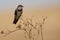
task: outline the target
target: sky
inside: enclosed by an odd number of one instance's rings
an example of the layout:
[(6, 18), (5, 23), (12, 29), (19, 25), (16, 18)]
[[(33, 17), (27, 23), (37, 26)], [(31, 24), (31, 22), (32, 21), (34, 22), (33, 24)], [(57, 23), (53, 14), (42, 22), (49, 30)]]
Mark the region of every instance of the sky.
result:
[(35, 8), (40, 7), (42, 6), (42, 7), (51, 5), (55, 5), (55, 6), (59, 4), (60, 4), (60, 1), (58, 0), (0, 0), (0, 11), (1, 11), (11, 8), (16, 8), (16, 6), (20, 4), (25, 5), (23, 6), (27, 8), (31, 8), (34, 7), (32, 8), (37, 7)]

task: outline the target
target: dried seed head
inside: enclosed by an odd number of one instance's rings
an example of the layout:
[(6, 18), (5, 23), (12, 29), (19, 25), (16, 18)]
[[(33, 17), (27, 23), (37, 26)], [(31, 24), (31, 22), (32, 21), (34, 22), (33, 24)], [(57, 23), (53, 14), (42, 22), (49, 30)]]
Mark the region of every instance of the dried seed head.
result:
[(21, 25), (19, 25), (15, 28), (17, 28), (21, 29)]
[(4, 34), (4, 31), (1, 31), (1, 34)]
[(26, 31), (26, 29), (22, 29), (25, 31)]

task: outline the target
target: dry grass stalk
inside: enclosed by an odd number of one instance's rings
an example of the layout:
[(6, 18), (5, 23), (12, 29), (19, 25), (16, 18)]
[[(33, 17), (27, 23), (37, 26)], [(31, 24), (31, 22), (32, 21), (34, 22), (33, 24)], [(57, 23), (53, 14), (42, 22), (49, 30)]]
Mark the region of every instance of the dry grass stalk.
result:
[[(24, 18), (26, 19), (24, 21), (23, 17), (19, 20), (22, 20), (18, 26), (17, 26), (15, 30), (9, 31), (9, 32), (5, 34), (5, 36), (9, 35), (9, 34), (19, 30), (24, 30), (26, 35), (25, 34), (25, 38), (30, 38), (28, 39), (32, 40), (30, 39), (35, 40), (33, 36), (32, 38), (33, 34), (32, 36), (32, 31), (34, 28), (37, 32), (38, 33), (37, 37), (37, 39), (40, 33), (41, 33), (42, 40), (43, 40), (43, 35), (42, 28), (44, 24), (47, 17), (44, 17), (42, 23), (38, 22), (34, 22), (37, 23), (35, 25), (32, 23), (33, 19)], [(1, 31), (1, 34), (4, 34), (4, 31)], [(24, 27), (22, 27), (23, 24)], [(21, 26), (21, 24), (22, 24), (22, 25)], [(37, 27), (38, 27), (38, 28), (37, 29)], [(40, 32), (40, 30), (41, 30), (41, 31)]]

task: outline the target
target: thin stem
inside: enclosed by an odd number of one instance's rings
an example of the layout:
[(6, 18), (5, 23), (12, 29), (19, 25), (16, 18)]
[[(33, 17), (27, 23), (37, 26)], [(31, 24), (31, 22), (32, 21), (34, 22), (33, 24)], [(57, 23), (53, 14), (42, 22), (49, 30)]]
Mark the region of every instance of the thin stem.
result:
[(42, 26), (41, 28), (41, 36), (42, 40), (43, 40), (43, 35)]
[(4, 36), (10, 35), (9, 34), (19, 30), (18, 28), (17, 30), (9, 31), (9, 33), (6, 33)]

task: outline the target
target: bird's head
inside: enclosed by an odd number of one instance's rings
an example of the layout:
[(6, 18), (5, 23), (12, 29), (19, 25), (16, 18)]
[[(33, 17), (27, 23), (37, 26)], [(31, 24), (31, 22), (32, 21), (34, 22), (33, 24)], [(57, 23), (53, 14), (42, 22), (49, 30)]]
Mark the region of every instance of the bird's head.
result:
[(18, 7), (23, 7), (23, 5), (18, 5)]
[(23, 5), (18, 5), (18, 7), (17, 7), (19, 10), (23, 8)]

